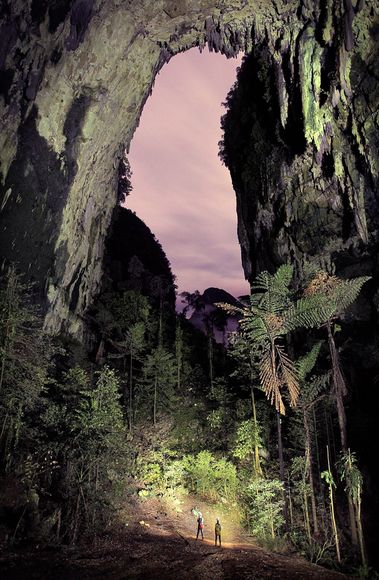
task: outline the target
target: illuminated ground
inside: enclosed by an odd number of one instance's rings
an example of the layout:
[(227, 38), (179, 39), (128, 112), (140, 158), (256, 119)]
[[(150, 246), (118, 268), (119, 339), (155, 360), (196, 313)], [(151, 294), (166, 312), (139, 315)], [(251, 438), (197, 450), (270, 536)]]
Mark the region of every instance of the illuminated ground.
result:
[(67, 549), (60, 551), (25, 553), (0, 558), (0, 576), (9, 580), (21, 579), (36, 580), (121, 580), (132, 579), (149, 580), (170, 579), (181, 580), (193, 578), (242, 579), (310, 579), (344, 578), (344, 576), (310, 564), (293, 555), (282, 555), (270, 553), (258, 547), (249, 538), (244, 537), (235, 521), (223, 520), (223, 530), (226, 543), (220, 548), (214, 546), (213, 532), (214, 518), (220, 510), (209, 505), (199, 504), (205, 518), (205, 540), (195, 540), (196, 522), (190, 511), (190, 500), (186, 501), (177, 514), (174, 504), (167, 506), (156, 500), (149, 500), (127, 507), (122, 512), (120, 529), (99, 545), (93, 545), (80, 549)]

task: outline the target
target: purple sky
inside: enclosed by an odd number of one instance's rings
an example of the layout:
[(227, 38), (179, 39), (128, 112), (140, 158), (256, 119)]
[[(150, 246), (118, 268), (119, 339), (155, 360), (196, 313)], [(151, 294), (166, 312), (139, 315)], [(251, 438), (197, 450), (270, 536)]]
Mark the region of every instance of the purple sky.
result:
[(178, 292), (201, 290), (211, 286), (223, 288), (236, 296), (248, 292), (248, 285), (243, 276), (236, 230), (236, 203), (229, 173), (218, 158), (218, 142), (221, 138), (220, 119), (225, 110), (221, 105), (234, 81), (240, 59), (227, 59), (221, 55), (205, 51), (201, 54), (196, 48), (176, 56), (165, 66), (157, 77), (152, 96), (148, 99), (143, 112), (140, 125), (132, 141), (129, 156), (132, 172), (133, 191), (126, 200), (125, 206), (133, 210), (148, 226), (160, 242), (171, 264), (173, 272), (177, 278)]

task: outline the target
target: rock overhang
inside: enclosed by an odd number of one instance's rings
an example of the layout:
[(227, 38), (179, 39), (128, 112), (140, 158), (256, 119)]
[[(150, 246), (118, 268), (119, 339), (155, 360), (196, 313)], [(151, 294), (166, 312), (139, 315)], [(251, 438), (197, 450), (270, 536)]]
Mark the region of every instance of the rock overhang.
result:
[[(371, 46), (367, 36), (373, 16), (367, 7), (333, 0), (318, 3), (299, 0), (171, 1), (127, 1), (57, 0), (51, 3), (16, 1), (8, 5), (0, 20), (5, 42), (0, 57), (0, 65), (7, 79), (1, 104), (2, 134), (1, 171), (3, 206), (0, 216), (0, 234), (3, 259), (17, 262), (23, 271), (32, 273), (37, 263), (39, 270), (36, 279), (47, 296), (46, 325), (53, 333), (62, 329), (80, 337), (82, 330), (81, 316), (98, 290), (101, 278), (104, 241), (117, 199), (118, 163), (129, 146), (157, 73), (175, 54), (195, 46), (221, 52), (228, 57), (265, 45), (278, 99), (281, 125), (286, 126), (292, 99), (300, 97), (304, 132), (310, 160), (314, 164), (314, 152), (330, 149), (334, 134), (329, 130), (334, 109), (338, 107), (340, 116), (348, 113), (352, 97), (350, 82), (351, 57), (364, 59)], [(334, 65), (338, 88), (332, 86), (320, 107), (320, 94), (323, 89), (320, 66), (331, 46), (339, 56)], [(239, 209), (240, 240), (247, 274), (251, 273), (250, 222), (254, 217)], [(294, 90), (296, 73), (303, 84), (300, 94)], [(361, 36), (358, 48), (350, 40)], [(44, 260), (40, 259), (41, 245), (45, 245)], [(337, 169), (344, 166), (336, 155)], [(364, 223), (361, 219), (361, 232), (364, 236)]]

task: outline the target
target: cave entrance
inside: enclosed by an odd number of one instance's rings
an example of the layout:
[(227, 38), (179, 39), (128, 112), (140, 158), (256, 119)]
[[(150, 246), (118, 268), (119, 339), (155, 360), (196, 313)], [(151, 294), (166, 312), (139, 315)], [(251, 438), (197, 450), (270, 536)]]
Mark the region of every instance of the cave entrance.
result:
[[(126, 199), (123, 205), (137, 214), (155, 234), (167, 255), (177, 280), (178, 292), (198, 290), (202, 292), (210, 286), (221, 288), (236, 296), (249, 292), (248, 284), (244, 279), (237, 236), (236, 201), (229, 172), (218, 157), (218, 143), (222, 136), (220, 119), (225, 110), (222, 104), (236, 79), (236, 70), (243, 57), (228, 59), (219, 53), (205, 51), (201, 54), (197, 47), (175, 56), (156, 78), (155, 88), (144, 109), (139, 127), (132, 141), (128, 158), (131, 166), (133, 191)], [(176, 307), (181, 308), (180, 297)]]

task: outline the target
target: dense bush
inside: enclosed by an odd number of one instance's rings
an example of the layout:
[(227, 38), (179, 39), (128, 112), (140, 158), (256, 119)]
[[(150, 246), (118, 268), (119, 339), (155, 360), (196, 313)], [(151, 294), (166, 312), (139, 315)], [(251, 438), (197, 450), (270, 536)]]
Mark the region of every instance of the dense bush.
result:
[(185, 456), (182, 461), (185, 474), (185, 482), (187, 487), (190, 491), (199, 495), (205, 498), (214, 499), (221, 497), (232, 499), (235, 497), (238, 485), (236, 468), (232, 463), (223, 458), (218, 459), (211, 453), (207, 451), (202, 451), (195, 456), (191, 455)]
[(247, 485), (243, 493), (243, 502), (249, 531), (258, 538), (263, 540), (276, 537), (284, 523), (283, 512), (283, 483), (277, 480), (258, 479)]

